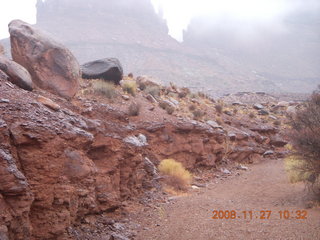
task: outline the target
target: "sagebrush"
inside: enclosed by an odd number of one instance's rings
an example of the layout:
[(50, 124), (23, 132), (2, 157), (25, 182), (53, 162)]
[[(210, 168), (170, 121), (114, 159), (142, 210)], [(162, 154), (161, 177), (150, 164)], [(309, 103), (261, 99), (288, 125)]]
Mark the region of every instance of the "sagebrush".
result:
[(158, 168), (160, 172), (160, 173), (166, 176), (166, 183), (174, 188), (174, 189), (179, 190), (186, 190), (192, 180), (192, 176), (190, 172), (184, 168), (182, 164), (178, 162), (173, 159), (165, 159), (160, 162)]

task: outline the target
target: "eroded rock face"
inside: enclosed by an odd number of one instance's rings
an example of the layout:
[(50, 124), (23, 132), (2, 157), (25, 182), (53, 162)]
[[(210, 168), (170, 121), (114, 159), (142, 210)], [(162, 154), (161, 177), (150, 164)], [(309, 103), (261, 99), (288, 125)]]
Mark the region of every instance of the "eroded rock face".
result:
[(104, 58), (106, 59), (102, 59), (89, 62), (86, 63), (81, 66), (82, 73), (82, 77), (86, 79), (101, 79), (112, 82), (116, 84), (119, 84), (123, 76), (123, 70), (121, 64), (118, 59), (114, 58)]
[(80, 68), (78, 62), (69, 50), (62, 45), (51, 38), (46, 34), (31, 25), (19, 20), (14, 20), (9, 25), (11, 48), (13, 60), (26, 68), (30, 73), (35, 84), (40, 88), (51, 91), (51, 92), (64, 97), (69, 98), (74, 96), (78, 89), (79, 84), (78, 80), (80, 76)]
[[(68, 101), (45, 92), (45, 98), (52, 98), (49, 102), (45, 99), (39, 100), (39, 96), (8, 85), (5, 78), (0, 75), (0, 238), (41, 240), (50, 239), (68, 239), (68, 227), (81, 223), (88, 217), (114, 211), (122, 206), (124, 201), (135, 199), (149, 190), (158, 186), (156, 165), (164, 158), (174, 158), (190, 170), (200, 167), (212, 169), (222, 160), (247, 161), (260, 157), (271, 148), (270, 139), (274, 132), (275, 128), (253, 126), (233, 127), (234, 123), (222, 127), (210, 122), (206, 123), (184, 119), (173, 121), (137, 122), (133, 124), (116, 109), (96, 101), (85, 100), (92, 110), (90, 114), (79, 115), (67, 107)], [(59, 104), (59, 108), (52, 105), (51, 100)]]
[(9, 81), (22, 88), (26, 90), (32, 91), (33, 89), (33, 83), (30, 75), (28, 71), (23, 67), (17, 63), (3, 56), (0, 56), (0, 70), (1, 70), (8, 75), (9, 79)]

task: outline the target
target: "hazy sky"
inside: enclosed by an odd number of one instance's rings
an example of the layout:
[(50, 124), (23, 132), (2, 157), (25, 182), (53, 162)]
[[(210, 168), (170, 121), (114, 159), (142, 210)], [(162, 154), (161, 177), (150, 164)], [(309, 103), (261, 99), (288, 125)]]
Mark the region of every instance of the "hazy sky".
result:
[(0, 15), (0, 39), (4, 38), (9, 36), (8, 29), (8, 24), (11, 20), (16, 19), (20, 19), (28, 22), (32, 24), (36, 22), (36, 9), (35, 7), (37, 0), (1, 0)]
[[(313, 7), (315, 5), (319, 6), (320, 0), (151, 0), (157, 10), (161, 7), (165, 20), (166, 18), (169, 28), (169, 34), (181, 42), (182, 38), (182, 30), (186, 29), (191, 18), (200, 15), (210, 16), (210, 20), (215, 19), (228, 18), (233, 20), (270, 23), (279, 21), (285, 14), (295, 9), (305, 6)], [(8, 31), (7, 26), (10, 21), (17, 18), (31, 23), (35, 23), (36, 13), (35, 5), (37, 0), (1, 0), (0, 17), (0, 39), (8, 37)]]

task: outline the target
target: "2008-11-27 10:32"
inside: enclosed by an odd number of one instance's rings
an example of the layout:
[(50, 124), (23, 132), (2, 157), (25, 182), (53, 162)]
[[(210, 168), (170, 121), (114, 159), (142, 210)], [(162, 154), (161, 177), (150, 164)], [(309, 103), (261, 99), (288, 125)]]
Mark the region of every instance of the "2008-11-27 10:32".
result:
[(214, 219), (241, 219), (250, 220), (255, 219), (266, 220), (271, 219), (271, 216), (276, 215), (278, 219), (288, 220), (289, 219), (293, 219), (302, 220), (307, 219), (307, 214), (308, 216), (307, 210), (296, 210), (292, 211), (286, 210), (282, 210), (274, 212), (270, 210), (261, 210), (257, 211), (249, 210), (240, 211), (232, 210), (213, 210), (212, 213), (213, 214), (211, 218)]

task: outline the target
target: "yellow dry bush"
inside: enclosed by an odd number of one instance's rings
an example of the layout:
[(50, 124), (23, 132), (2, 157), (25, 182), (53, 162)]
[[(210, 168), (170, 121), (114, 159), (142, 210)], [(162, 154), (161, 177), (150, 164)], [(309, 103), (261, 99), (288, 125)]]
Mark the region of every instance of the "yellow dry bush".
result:
[(137, 88), (137, 84), (136, 81), (131, 80), (127, 80), (123, 82), (122, 87), (123, 91), (129, 93), (127, 94), (132, 94), (130, 95), (135, 96)]
[(184, 168), (182, 164), (178, 162), (173, 159), (165, 159), (160, 162), (160, 163), (158, 167), (159, 171), (164, 175), (166, 175), (166, 183), (171, 186), (177, 190), (186, 190), (188, 186), (191, 182), (192, 180), (192, 176), (190, 172)]
[(302, 182), (308, 181), (310, 177), (312, 174), (312, 172), (308, 171), (307, 164), (307, 162), (303, 160), (297, 158), (296, 156), (292, 155), (287, 157), (286, 157), (284, 161), (285, 161), (285, 168), (287, 172), (289, 179), (291, 183)]

